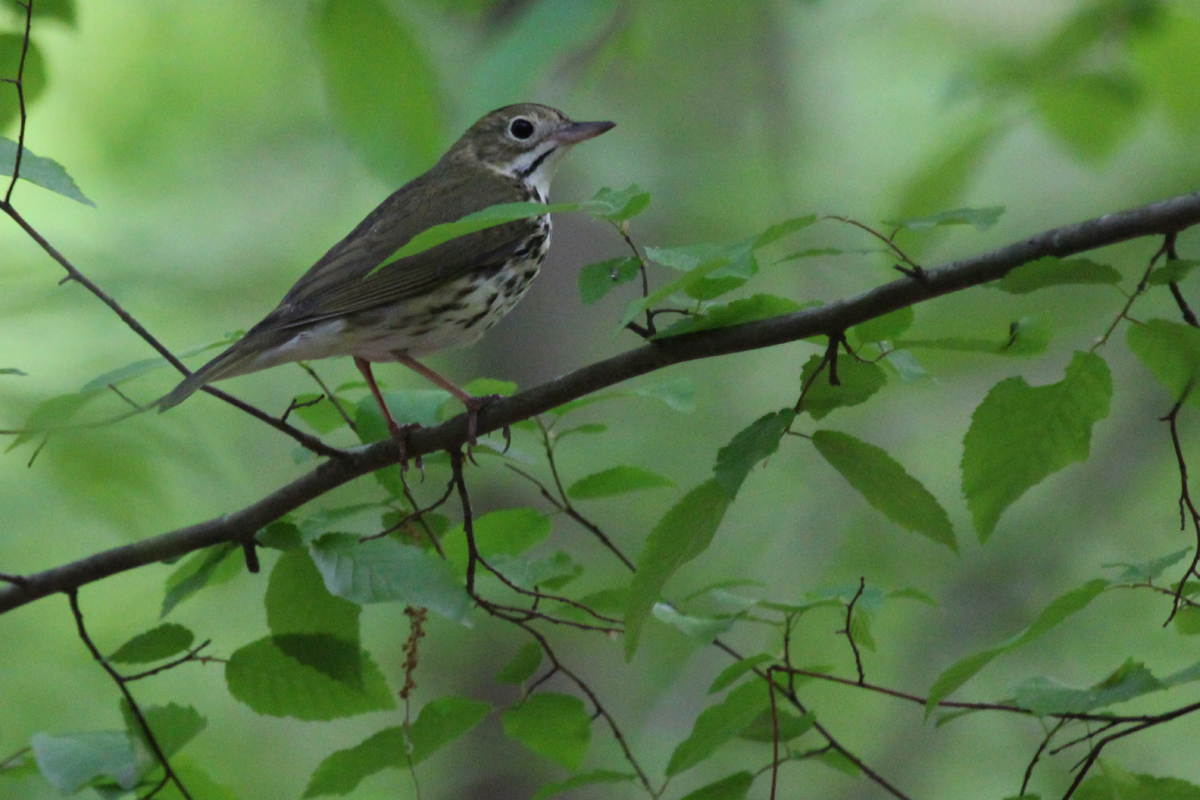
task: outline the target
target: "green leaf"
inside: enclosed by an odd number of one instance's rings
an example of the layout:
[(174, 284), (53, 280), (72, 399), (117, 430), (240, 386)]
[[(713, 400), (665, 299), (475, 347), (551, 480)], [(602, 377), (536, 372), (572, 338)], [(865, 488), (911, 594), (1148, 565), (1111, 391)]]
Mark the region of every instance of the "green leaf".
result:
[(357, 604), (333, 595), (327, 588), (312, 556), (305, 550), (297, 549), (282, 552), (271, 572), (264, 601), (266, 607), (268, 624), (273, 634), (328, 634), (340, 640), (355, 643), (359, 640), (359, 617), (361, 609)]
[[(346, 426), (346, 420), (330, 398), (324, 395), (311, 393), (296, 395), (294, 402), (297, 404), (293, 412), (318, 434), (327, 434), (333, 431)], [(342, 398), (336, 398), (348, 415), (354, 411), (354, 405)]]
[(1191, 326), (1160, 319), (1152, 319), (1144, 324), (1131, 324), (1127, 332), (1127, 345), (1142, 363), (1168, 391), (1173, 400), (1185, 399), (1189, 405), (1200, 406), (1200, 392), (1194, 391), (1200, 383), (1200, 330)]
[(637, 778), (633, 773), (624, 773), (601, 769), (574, 775), (562, 781), (546, 784), (533, 794), (530, 800), (545, 800), (565, 791), (596, 783), (608, 783), (631, 782)]
[[(74, 26), (76, 21), (75, 0), (39, 0), (32, 6), (32, 15), (34, 20), (40, 20), (53, 19)], [(5, 4), (15, 12), (23, 16), (26, 8), (17, 0), (4, 0)]]
[(407, 741), (402, 727), (396, 726), (379, 731), (353, 747), (333, 752), (320, 763), (310, 779), (303, 795), (305, 798), (326, 795), (344, 795), (354, 790), (363, 779), (390, 767), (404, 767), (407, 763)]
[(359, 603), (395, 602), (424, 607), (450, 620), (466, 623), (469, 614), (471, 600), (458, 582), (453, 568), (446, 561), (415, 546), (404, 545), (389, 536), (360, 543), (357, 536), (328, 532), (312, 544), (312, 556), (326, 588), (334, 595)]
[(962, 208), (922, 217), (895, 221), (885, 221), (884, 224), (898, 228), (914, 231), (926, 230), (936, 227), (962, 225), (971, 225), (978, 231), (984, 231), (996, 224), (1005, 211), (1003, 206), (980, 208)]
[(1076, 352), (1061, 382), (1032, 388), (1022, 377), (1009, 378), (995, 385), (975, 411), (965, 439), (962, 462), (963, 490), (981, 541), (986, 541), (994, 530), (1002, 511), (1018, 499), (1025, 491), (1070, 464), (1088, 458), (1092, 426), (1108, 415), (1112, 388), (1111, 374), (1105, 361), (1094, 353)]
[(582, 204), (576, 203), (545, 204), (535, 201), (494, 204), (482, 210), (468, 214), (453, 222), (439, 224), (423, 230), (373, 269), (372, 273), (386, 265), (407, 257), (423, 252), (456, 238), (505, 223), (554, 212), (578, 211)]
[(532, 590), (539, 587), (549, 590), (559, 589), (581, 575), (584, 568), (564, 552), (559, 551), (548, 557), (532, 559), (502, 554), (497, 554), (488, 559), (489, 564), (506, 577), (508, 581), (522, 588)]
[[(193, 800), (239, 800), (239, 795), (227, 786), (217, 783), (206, 773), (185, 757), (175, 757), (171, 762), (173, 770), (187, 789)], [(168, 783), (159, 793), (154, 795), (155, 800), (186, 800), (173, 783)]]
[(219, 584), (228, 581), (241, 572), (244, 562), (241, 549), (236, 543), (224, 543), (209, 547), (192, 554), (167, 578), (165, 586), (166, 591), (160, 612), (160, 618), (166, 616), (173, 608), (199, 591), (206, 586)]
[(727, 667), (718, 675), (708, 690), (710, 694), (720, 691), (736, 682), (740, 677), (761, 664), (774, 660), (773, 656), (765, 653), (761, 653), (754, 656), (742, 659)]
[(1063, 285), (1104, 284), (1117, 285), (1122, 279), (1121, 273), (1111, 266), (1082, 258), (1064, 260), (1053, 256), (1046, 256), (1015, 268), (994, 284), (996, 288), (1012, 294), (1025, 294), (1048, 287)]
[(1137, 126), (1140, 89), (1133, 79), (1123, 74), (1073, 74), (1049, 82), (1033, 93), (1034, 105), (1044, 127), (1077, 158), (1095, 164), (1108, 159), (1120, 144), (1131, 137)]
[(981, 164), (992, 151), (1001, 134), (1007, 132), (1010, 125), (1000, 122), (996, 113), (982, 112), (956, 125), (955, 138), (930, 150), (930, 159), (910, 171), (911, 176), (902, 187), (896, 207), (897, 213), (905, 217), (911, 217), (950, 207), (961, 201), (967, 189), (971, 186)]
[(69, 424), (72, 418), (80, 409), (94, 398), (95, 394), (86, 395), (75, 393), (54, 396), (42, 402), (35, 407), (26, 420), (21, 433), (16, 436), (6, 449), (7, 453), (44, 433)]
[[(27, 109), (40, 98), (44, 91), (47, 83), (44, 57), (36, 39), (31, 39), (25, 57), (22, 85), (25, 105)], [(22, 33), (0, 33), (0, 78), (15, 80), (18, 74), (18, 69), (25, 46), (25, 39)], [(9, 84), (7, 89), (0, 93), (0, 128), (11, 128), (13, 123), (18, 120), (20, 109), (17, 93)]]
[(530, 696), (520, 705), (503, 713), (503, 728), (506, 735), (536, 753), (553, 761), (570, 770), (577, 770), (581, 764), (590, 740), (590, 719), (580, 698), (561, 694), (540, 692)]
[(759, 680), (751, 680), (733, 689), (723, 701), (707, 708), (698, 717), (688, 738), (678, 745), (670, 758), (666, 771), (668, 777), (679, 774), (704, 761), (722, 745), (738, 736), (740, 732), (753, 722), (763, 710), (769, 708), (770, 703), (767, 683)]
[(906, 306), (866, 321), (851, 328), (850, 333), (858, 343), (875, 343), (895, 340), (911, 327), (915, 319), (915, 310), (910, 306)]
[(109, 657), (110, 661), (121, 663), (149, 663), (164, 659), (187, 650), (194, 640), (194, 634), (187, 628), (179, 624), (165, 623), (130, 639)]
[(1074, 795), (1075, 800), (1200, 800), (1200, 787), (1181, 779), (1130, 773), (1113, 763), (1101, 760), (1099, 774), (1093, 774), (1083, 781)]
[(754, 781), (754, 775), (746, 771), (742, 771), (706, 785), (684, 796), (683, 800), (743, 800), (746, 796)]
[(876, 509), (905, 529), (924, 535), (956, 552), (957, 547), (953, 529), (946, 512), (934, 496), (884, 450), (847, 434), (830, 430), (818, 430), (812, 436), (813, 444), (824, 458)]
[(1006, 336), (1000, 340), (980, 339), (970, 339), (955, 337), (930, 340), (900, 339), (894, 343), (896, 347), (986, 353), (1010, 357), (1031, 357), (1045, 352), (1053, 335), (1053, 318), (1047, 314), (1037, 314), (1011, 323)]
[[(22, 153), (20, 168), (20, 178), (41, 187), (88, 206), (95, 207), (95, 203), (85, 196), (62, 165), (49, 158), (37, 156), (26, 146)], [(0, 136), (0, 175), (11, 176), (13, 172), (18, 144), (9, 138)]]
[(887, 593), (887, 598), (904, 599), (909, 599), (924, 603), (933, 607), (937, 606), (936, 601), (928, 594), (916, 588), (910, 587), (892, 591)]
[(1200, 634), (1200, 609), (1193, 606), (1188, 606), (1178, 610), (1175, 615), (1173, 622), (1176, 630), (1179, 634), (1188, 636)]
[[(877, 364), (858, 361), (848, 357), (838, 358), (837, 372), (840, 383), (837, 387), (829, 383), (828, 368), (814, 380), (803, 398), (801, 411), (808, 412), (814, 420), (820, 420), (837, 408), (862, 404), (887, 384), (886, 372)], [(804, 365), (801, 375), (801, 385), (808, 385), (811, 377), (823, 361), (823, 356), (813, 355)]]
[(687, 615), (681, 613), (667, 603), (655, 603), (651, 614), (661, 622), (677, 630), (685, 636), (703, 644), (709, 644), (718, 636), (730, 630), (736, 620), (731, 617), (722, 618)]
[(719, 450), (716, 463), (713, 468), (715, 479), (730, 500), (735, 499), (740, 488), (754, 466), (776, 452), (783, 435), (795, 418), (795, 413), (790, 407), (764, 415), (741, 431), (726, 445)]
[(1105, 569), (1112, 569), (1121, 568), (1121, 573), (1116, 577), (1116, 581), (1135, 583), (1146, 582), (1156, 579), (1168, 568), (1179, 562), (1191, 551), (1191, 547), (1187, 547), (1165, 556), (1145, 562), (1129, 563), (1107, 563), (1100, 565)]
[(424, 38), (404, 14), (377, 0), (348, 3), (322, 0), (309, 11), (312, 38), (332, 117), (372, 170), (388, 179), (399, 182), (427, 168), (439, 157), (444, 145), (439, 80), (423, 44)]
[(639, 214), (647, 208), (651, 201), (650, 193), (642, 189), (636, 184), (632, 184), (623, 190), (616, 190), (606, 187), (601, 189), (588, 201), (582, 205), (584, 210), (592, 216), (615, 222), (622, 222)]
[(542, 647), (536, 642), (528, 642), (521, 647), (513, 657), (495, 676), (495, 682), (506, 684), (521, 684), (530, 678), (541, 664), (543, 654)]
[(816, 716), (810, 711), (802, 715), (794, 715), (782, 710), (778, 711), (776, 721), (769, 709), (762, 711), (755, 720), (738, 734), (741, 739), (769, 743), (774, 742), (777, 734), (780, 742), (786, 742), (801, 736), (813, 728)]
[(489, 703), (459, 696), (447, 695), (432, 700), (423, 707), (417, 719), (411, 726), (412, 757), (414, 765), (419, 763), (450, 742), (458, 738), (477, 725), (491, 713), (492, 707)]
[(640, 260), (633, 257), (621, 257), (587, 265), (580, 271), (578, 282), (581, 301), (584, 305), (592, 305), (617, 286), (631, 281), (639, 275), (641, 266)]
[(28, 374), (19, 369), (15, 368), (0, 368), (0, 375), (8, 375), (27, 376)]
[(771, 226), (756, 239), (753, 245), (753, 249), (759, 249), (774, 243), (783, 238), (808, 227), (815, 223), (818, 219), (817, 214), (810, 214), (789, 219)]
[(642, 628), (667, 580), (683, 565), (707, 549), (730, 503), (728, 495), (715, 479), (700, 484), (677, 502), (659, 521), (649, 535), (638, 560), (625, 617), (625, 656), (630, 660), (636, 650)]
[(359, 651), (356, 644), (327, 634), (292, 634), (263, 638), (242, 647), (232, 654), (225, 668), (226, 683), (232, 696), (260, 714), (309, 720), (328, 720), (352, 716), (370, 711), (395, 708), (395, 703), (379, 668), (365, 651)]
[[(171, 703), (165, 706), (148, 706), (141, 709), (144, 717), (161, 749), (168, 758), (177, 752), (206, 727), (208, 721), (192, 707)], [(133, 714), (127, 702), (122, 697), (121, 710), (126, 726), (126, 732), (132, 740), (136, 739), (142, 743), (146, 753), (153, 752), (140, 723)], [(143, 774), (156, 765), (148, 765), (142, 769)]]
[(826, 750), (813, 757), (814, 760), (844, 774), (854, 777), (858, 776), (861, 770), (857, 764), (840, 751), (832, 750)]
[(673, 410), (683, 413), (692, 413), (695, 409), (695, 384), (690, 378), (683, 377), (637, 387), (631, 390), (632, 395), (660, 400)]
[(1180, 259), (1173, 259), (1167, 261), (1161, 266), (1154, 269), (1147, 278), (1147, 285), (1163, 285), (1182, 281), (1195, 267), (1200, 266), (1200, 261)]
[[(494, 511), (474, 519), (474, 537), (479, 554), (484, 560), (499, 554), (514, 556), (518, 555), (543, 541), (549, 536), (552, 526), (550, 518), (531, 508), (516, 508)], [(443, 548), (447, 560), (462, 573), (467, 568), (468, 550), (463, 526), (459, 525), (446, 534), (443, 540)]]
[(97, 778), (106, 777), (114, 779), (121, 788), (128, 790), (136, 784), (140, 774), (138, 761), (128, 735), (123, 731), (101, 731), (58, 736), (38, 732), (31, 737), (30, 745), (39, 770), (44, 778), (62, 794), (74, 794)]
[(1068, 714), (1083, 714), (1165, 688), (1142, 663), (1129, 659), (1106, 679), (1088, 688), (1074, 688), (1045, 677), (1034, 677), (1019, 684), (1014, 690), (1015, 704), (1029, 709), (1039, 715), (1063, 713)]
[(681, 319), (655, 337), (660, 338), (698, 331), (725, 327), (779, 316), (800, 310), (804, 307), (789, 299), (766, 294), (757, 294), (750, 297), (739, 299), (726, 304), (720, 304), (709, 306), (701, 313), (692, 314)]
[(940, 701), (962, 686), (995, 658), (1018, 648), (1040, 637), (1070, 616), (1085, 608), (1110, 585), (1107, 580), (1095, 579), (1061, 595), (1042, 611), (1033, 624), (1001, 645), (978, 652), (961, 659), (943, 672), (936, 680), (930, 690), (926, 704), (926, 719)]
[(617, 466), (592, 474), (573, 483), (567, 490), (568, 497), (578, 500), (595, 499), (609, 497), (630, 492), (676, 485), (671, 480), (648, 470), (631, 466)]

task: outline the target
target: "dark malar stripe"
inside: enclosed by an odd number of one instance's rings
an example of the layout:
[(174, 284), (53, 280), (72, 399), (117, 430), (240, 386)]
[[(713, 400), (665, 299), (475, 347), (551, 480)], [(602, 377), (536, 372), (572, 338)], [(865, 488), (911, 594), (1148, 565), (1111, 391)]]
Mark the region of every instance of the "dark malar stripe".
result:
[(522, 179), (526, 179), (538, 169), (549, 155), (557, 149), (556, 147), (552, 147), (542, 154), (526, 169), (520, 173)]

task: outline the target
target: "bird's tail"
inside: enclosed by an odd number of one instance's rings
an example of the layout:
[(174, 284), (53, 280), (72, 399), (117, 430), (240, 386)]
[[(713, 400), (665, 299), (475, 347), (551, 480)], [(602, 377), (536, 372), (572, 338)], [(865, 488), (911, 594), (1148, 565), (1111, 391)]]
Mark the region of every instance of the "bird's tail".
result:
[(187, 377), (170, 392), (155, 402), (153, 406), (157, 407), (160, 413), (177, 405), (207, 384), (217, 380), (239, 374), (247, 356), (246, 348), (242, 346), (246, 339), (242, 339)]

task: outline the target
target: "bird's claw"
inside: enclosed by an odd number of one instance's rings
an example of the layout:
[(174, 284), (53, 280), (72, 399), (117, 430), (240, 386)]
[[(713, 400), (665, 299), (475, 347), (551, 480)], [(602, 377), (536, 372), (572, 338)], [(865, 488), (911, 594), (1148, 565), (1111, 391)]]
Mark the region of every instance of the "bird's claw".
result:
[[(402, 472), (408, 470), (408, 452), (407, 438), (410, 431), (423, 427), (418, 423), (408, 423), (401, 425), (389, 419), (388, 430), (398, 447), (400, 455), (399, 464)], [(421, 456), (417, 455), (414, 460), (417, 469), (423, 471), (423, 464)]]

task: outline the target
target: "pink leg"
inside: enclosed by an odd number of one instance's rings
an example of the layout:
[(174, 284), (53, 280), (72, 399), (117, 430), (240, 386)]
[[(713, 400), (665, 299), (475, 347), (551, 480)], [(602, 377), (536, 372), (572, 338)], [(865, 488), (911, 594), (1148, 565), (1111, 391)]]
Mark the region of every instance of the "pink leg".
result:
[(478, 423), (478, 412), (489, 403), (495, 400), (499, 396), (476, 397), (466, 392), (434, 371), (402, 352), (393, 353), (397, 361), (423, 376), (435, 384), (449, 392), (466, 406), (468, 414), (468, 443), (472, 445), (476, 444)]
[[(356, 356), (353, 361), (364, 377), (385, 419), (389, 432), (398, 445), (400, 452), (402, 469), (407, 469), (407, 432), (419, 426), (415, 423), (403, 425), (398, 424), (392, 416), (375, 381), (369, 361)], [(417, 460), (417, 467), (421, 469), (420, 456)]]

